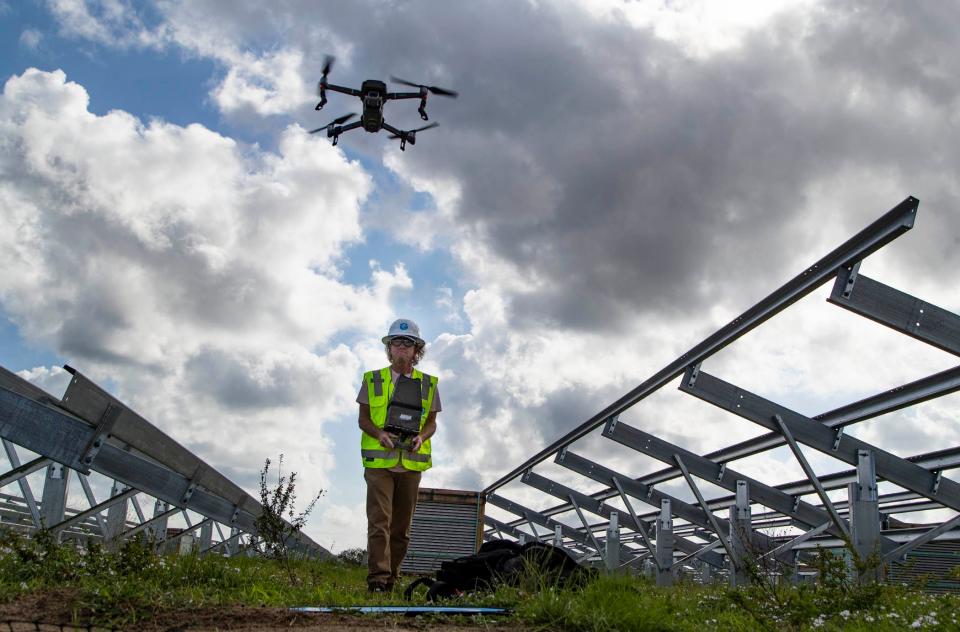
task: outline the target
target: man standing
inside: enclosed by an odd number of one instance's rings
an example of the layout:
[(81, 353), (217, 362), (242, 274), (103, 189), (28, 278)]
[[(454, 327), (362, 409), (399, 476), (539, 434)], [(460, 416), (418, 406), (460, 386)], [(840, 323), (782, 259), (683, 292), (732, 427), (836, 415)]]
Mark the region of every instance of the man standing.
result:
[[(388, 334), (382, 338), (390, 366), (364, 373), (362, 386), (356, 401), (359, 405), (359, 426), (361, 430), (361, 453), (367, 490), (366, 508), (368, 523), (368, 591), (379, 592), (392, 590), (409, 544), (411, 526), (422, 472), (431, 467), (431, 436), (436, 432), (436, 416), (441, 409), (436, 377), (427, 375), (414, 368), (425, 354), (425, 341), (420, 337), (418, 325), (408, 319), (397, 319), (390, 327)], [(408, 431), (397, 431), (394, 420), (413, 419)]]

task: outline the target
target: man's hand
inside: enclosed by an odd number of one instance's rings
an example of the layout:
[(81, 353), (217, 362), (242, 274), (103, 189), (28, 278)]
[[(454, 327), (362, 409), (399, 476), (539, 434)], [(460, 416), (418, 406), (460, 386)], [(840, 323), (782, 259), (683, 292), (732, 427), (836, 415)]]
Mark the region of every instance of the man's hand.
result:
[(411, 441), (411, 452), (418, 452), (424, 440), (422, 436), (418, 434)]
[(384, 431), (381, 431), (378, 438), (380, 445), (388, 449), (393, 449), (395, 446), (393, 441), (394, 437), (390, 434)]

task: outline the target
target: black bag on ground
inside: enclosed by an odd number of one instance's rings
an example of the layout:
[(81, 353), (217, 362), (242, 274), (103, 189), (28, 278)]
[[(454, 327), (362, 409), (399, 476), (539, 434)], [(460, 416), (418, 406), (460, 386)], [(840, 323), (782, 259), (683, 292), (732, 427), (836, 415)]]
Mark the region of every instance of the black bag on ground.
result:
[(547, 582), (564, 586), (583, 582), (591, 576), (591, 570), (580, 565), (564, 549), (548, 544), (533, 542), (522, 545), (517, 542), (502, 540), (492, 540), (482, 544), (476, 554), (442, 562), (435, 580), (428, 577), (416, 579), (405, 591), (405, 598), (410, 599), (414, 589), (420, 585), (428, 585), (427, 600), (432, 601), (453, 596), (460, 593), (494, 589), (499, 584), (516, 584), (525, 572), (536, 573)]

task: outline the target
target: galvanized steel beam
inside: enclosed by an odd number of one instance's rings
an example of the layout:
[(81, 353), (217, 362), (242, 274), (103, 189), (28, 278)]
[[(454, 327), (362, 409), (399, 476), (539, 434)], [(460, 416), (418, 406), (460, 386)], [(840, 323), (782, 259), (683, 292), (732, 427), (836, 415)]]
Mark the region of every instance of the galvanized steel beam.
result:
[(844, 270), (838, 275), (828, 301), (899, 332), (953, 354), (960, 355), (960, 316), (930, 303), (921, 300), (901, 291), (859, 274), (854, 270)]
[[(578, 506), (608, 520), (610, 513), (618, 511), (618, 509), (571, 488), (567, 487), (529, 470), (522, 478), (522, 482), (546, 493), (568, 501), (575, 500)], [(702, 546), (678, 535), (675, 539), (676, 547), (688, 553), (696, 552)], [(644, 529), (651, 530), (651, 525), (645, 521), (635, 522), (630, 518), (624, 516), (622, 522), (627, 528), (637, 531)], [(704, 556), (704, 560), (713, 565), (723, 567), (721, 556), (714, 554)]]
[(779, 415), (784, 425), (798, 442), (852, 465), (856, 465), (858, 450), (868, 450), (873, 451), (877, 475), (904, 488), (937, 501), (960, 512), (960, 483), (932, 473), (922, 467), (848, 435), (838, 437), (835, 431), (798, 413), (701, 371), (692, 385), (685, 379), (680, 388), (685, 392), (769, 429), (779, 430), (774, 415)]
[[(737, 480), (744, 480), (748, 482), (750, 495), (752, 501), (775, 510), (796, 520), (809, 527), (817, 526), (831, 519), (826, 511), (803, 500), (799, 497), (792, 496), (732, 469), (725, 467), (644, 431), (621, 422), (616, 424), (608, 424), (603, 431), (603, 436), (667, 463), (674, 464), (674, 454), (680, 454), (688, 468), (698, 476), (720, 487), (736, 492)], [(836, 535), (843, 535), (833, 526), (830, 531)], [(889, 543), (884, 550), (892, 549), (895, 545)]]
[(489, 494), (486, 499), (488, 503), (519, 516), (529, 522), (536, 522), (542, 526), (555, 532), (558, 528), (563, 536), (584, 545), (589, 546), (586, 535), (580, 531), (566, 524), (545, 516), (520, 504), (505, 498), (497, 494)]

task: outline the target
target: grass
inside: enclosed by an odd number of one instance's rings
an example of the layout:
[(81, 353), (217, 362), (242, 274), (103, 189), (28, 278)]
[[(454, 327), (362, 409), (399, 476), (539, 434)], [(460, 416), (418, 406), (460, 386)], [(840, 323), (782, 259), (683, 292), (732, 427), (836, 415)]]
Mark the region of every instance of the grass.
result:
[[(131, 629), (163, 612), (235, 606), (381, 605), (402, 603), (402, 595), (370, 595), (365, 591), (365, 567), (334, 560), (322, 562), (293, 560), (293, 579), (279, 561), (242, 557), (159, 556), (140, 542), (127, 542), (114, 554), (97, 547), (84, 550), (69, 544), (59, 545), (43, 534), (31, 540), (7, 534), (0, 543), (0, 603), (10, 603), (32, 594), (69, 589), (73, 623)], [(646, 579), (624, 575), (601, 576), (580, 589), (564, 589), (531, 574), (517, 586), (502, 586), (490, 593), (466, 596), (450, 603), (507, 607), (513, 609), (512, 622), (536, 629), (581, 631), (702, 630), (860, 630), (872, 632), (909, 629), (957, 630), (960, 601), (956, 596), (931, 596), (905, 587), (836, 585), (792, 587), (760, 587), (736, 591), (720, 586), (679, 585), (671, 588), (657, 588)]]

